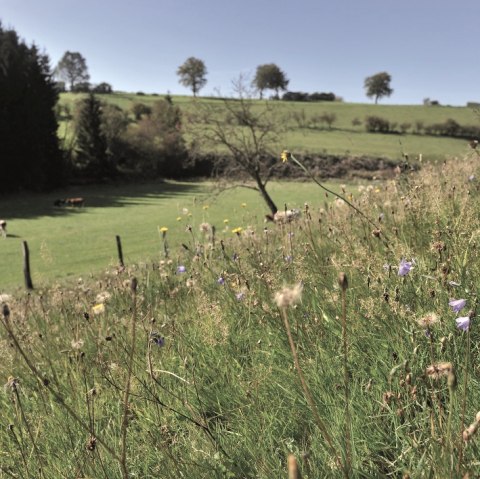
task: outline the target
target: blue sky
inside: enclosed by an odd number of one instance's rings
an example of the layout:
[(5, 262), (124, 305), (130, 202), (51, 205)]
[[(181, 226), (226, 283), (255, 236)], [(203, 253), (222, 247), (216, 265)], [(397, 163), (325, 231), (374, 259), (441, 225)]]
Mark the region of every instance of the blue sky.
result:
[(366, 102), (363, 84), (365, 77), (381, 71), (390, 72), (394, 94), (381, 103), (402, 104), (419, 104), (426, 97), (451, 105), (464, 105), (468, 101), (480, 101), (478, 49), (480, 34), (480, 0), (218, 0), (0, 0), (0, 19), (4, 27), (13, 27), (28, 44), (34, 42), (49, 55), (53, 67), (67, 50), (80, 52), (86, 59), (92, 83), (109, 82), (115, 90), (183, 94), (190, 92), (178, 83), (177, 69), (190, 55), (202, 59), (208, 70), (207, 83), (200, 95), (213, 95), (217, 89), (224, 95), (232, 93), (232, 82), (242, 74), (252, 78), (258, 65), (275, 62), (290, 79), (289, 89), (295, 91), (332, 91), (346, 101)]

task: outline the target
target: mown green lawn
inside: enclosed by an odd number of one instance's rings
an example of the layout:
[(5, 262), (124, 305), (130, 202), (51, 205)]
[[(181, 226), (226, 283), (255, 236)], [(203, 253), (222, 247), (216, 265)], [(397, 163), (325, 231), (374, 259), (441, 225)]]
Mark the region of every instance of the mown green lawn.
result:
[[(22, 195), (0, 200), (0, 216), (8, 221), (8, 238), (0, 241), (0, 261), (2, 265), (0, 279), (0, 292), (23, 286), (22, 257), (21, 241), (26, 240), (29, 245), (34, 286), (61, 279), (99, 273), (118, 264), (115, 235), (121, 235), (125, 260), (128, 264), (138, 262), (159, 261), (163, 256), (163, 245), (158, 228), (164, 226), (168, 228), (167, 239), (173, 257), (182, 242), (192, 245), (193, 241), (192, 235), (185, 232), (187, 225), (191, 225), (195, 238), (200, 234), (199, 225), (203, 222), (208, 222), (216, 226), (219, 238), (232, 236), (231, 229), (261, 222), (268, 211), (259, 194), (248, 188), (233, 188), (218, 194), (214, 183), (163, 182), (116, 186), (110, 185), (78, 187), (52, 194)], [(290, 207), (302, 207), (306, 201), (313, 206), (321, 206), (326, 198), (318, 187), (310, 183), (283, 183), (270, 183), (269, 189), (280, 210), (285, 203)], [(85, 208), (60, 208), (52, 206), (55, 198), (82, 196), (86, 199)]]

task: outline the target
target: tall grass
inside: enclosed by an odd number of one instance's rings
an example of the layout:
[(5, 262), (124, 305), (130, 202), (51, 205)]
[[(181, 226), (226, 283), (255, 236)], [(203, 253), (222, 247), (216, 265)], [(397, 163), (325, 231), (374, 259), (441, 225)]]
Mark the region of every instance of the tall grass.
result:
[[(152, 264), (132, 266), (81, 284), (52, 287), (49, 291), (4, 297), (0, 350), (0, 373), (6, 387), (1, 395), (0, 474), (6, 477), (183, 477), (187, 478), (358, 477), (473, 477), (478, 469), (479, 337), (476, 313), (480, 267), (476, 260), (480, 231), (477, 157), (468, 157), (436, 167), (426, 165), (420, 173), (405, 173), (378, 188), (368, 188), (347, 199), (379, 226), (378, 230), (340, 199), (321, 208), (308, 206), (297, 223), (246, 228), (214, 242), (208, 224), (184, 233), (185, 247)], [(277, 302), (278, 294), (302, 284), (298, 303)], [(448, 303), (451, 299), (467, 299), (466, 307), (455, 315)], [(455, 317), (471, 317), (468, 332), (457, 328)], [(402, 258), (411, 264), (410, 271), (398, 270)], [(348, 289), (337, 279), (342, 271), (348, 278)], [(133, 297), (130, 278), (139, 280)]]

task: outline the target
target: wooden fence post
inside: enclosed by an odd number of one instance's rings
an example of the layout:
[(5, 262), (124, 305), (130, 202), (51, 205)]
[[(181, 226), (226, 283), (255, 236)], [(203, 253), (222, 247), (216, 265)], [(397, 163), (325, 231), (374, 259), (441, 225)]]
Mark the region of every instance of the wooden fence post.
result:
[(30, 268), (29, 251), (27, 241), (23, 241), (22, 243), (23, 253), (23, 257), (24, 261), (23, 270), (24, 274), (25, 286), (28, 290), (34, 290), (33, 285), (31, 277)]
[(118, 252), (119, 263), (122, 268), (124, 267), (123, 253), (122, 250), (121, 239), (119, 235), (116, 235), (117, 248)]

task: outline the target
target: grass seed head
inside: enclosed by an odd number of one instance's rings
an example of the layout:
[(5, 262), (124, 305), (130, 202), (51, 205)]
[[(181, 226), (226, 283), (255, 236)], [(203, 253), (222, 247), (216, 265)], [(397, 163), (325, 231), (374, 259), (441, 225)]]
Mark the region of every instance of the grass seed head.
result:
[(295, 304), (301, 301), (301, 297), (303, 288), (303, 285), (300, 283), (292, 287), (285, 287), (280, 291), (275, 294), (274, 299), (276, 303), (279, 308), (286, 308)]

